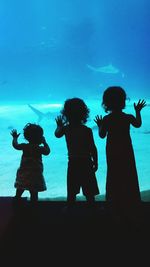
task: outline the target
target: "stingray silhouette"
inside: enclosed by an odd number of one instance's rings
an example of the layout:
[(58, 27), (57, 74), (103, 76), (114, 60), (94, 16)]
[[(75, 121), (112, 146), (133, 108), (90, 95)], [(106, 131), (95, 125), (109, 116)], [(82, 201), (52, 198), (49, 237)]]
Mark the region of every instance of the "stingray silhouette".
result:
[(87, 64), (86, 66), (91, 70), (95, 72), (97, 72), (109, 74), (116, 74), (121, 73), (121, 75), (124, 79), (124, 73), (123, 73), (117, 68), (111, 64), (104, 66), (99, 67), (95, 67), (91, 65)]
[(45, 118), (49, 119), (51, 114), (51, 112), (48, 112), (44, 113), (39, 110), (31, 105), (29, 103), (28, 106), (37, 116), (38, 118), (38, 123)]

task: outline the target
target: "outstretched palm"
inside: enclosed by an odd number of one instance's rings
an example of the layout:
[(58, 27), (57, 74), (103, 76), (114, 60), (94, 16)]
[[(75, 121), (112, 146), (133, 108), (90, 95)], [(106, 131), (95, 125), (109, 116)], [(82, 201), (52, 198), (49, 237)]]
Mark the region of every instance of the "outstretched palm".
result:
[(61, 115), (59, 116), (57, 116), (55, 120), (57, 124), (57, 126), (62, 127), (63, 127), (65, 123), (64, 124), (63, 119)]
[(94, 122), (99, 126), (97, 127), (101, 127), (103, 117), (102, 119), (102, 115), (99, 116), (98, 114), (97, 116), (95, 116)]
[(10, 134), (15, 138), (18, 138), (20, 134), (19, 132), (18, 134), (16, 129), (13, 129)]
[(135, 102), (134, 105), (134, 109), (137, 111), (142, 111), (140, 110), (146, 106), (146, 102), (147, 101), (143, 100), (140, 99), (137, 104)]

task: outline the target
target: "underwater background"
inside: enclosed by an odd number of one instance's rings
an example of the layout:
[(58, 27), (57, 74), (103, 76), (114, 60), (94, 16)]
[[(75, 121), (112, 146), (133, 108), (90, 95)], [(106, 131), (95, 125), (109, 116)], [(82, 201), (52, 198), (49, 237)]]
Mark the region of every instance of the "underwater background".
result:
[[(44, 128), (45, 136), (51, 149), (51, 155), (43, 157), (44, 169), (44, 174), (47, 186), (47, 190), (38, 194), (42, 198), (66, 197), (66, 182), (67, 152), (64, 138), (58, 139), (54, 137), (55, 123), (55, 118), (59, 113), (66, 98), (75, 97), (82, 97), (90, 108), (90, 117), (87, 124), (92, 128), (99, 155), (99, 168), (96, 174), (101, 194), (105, 194), (106, 170), (105, 147), (105, 140), (101, 140), (98, 136), (98, 132), (93, 121), (95, 115), (100, 114), (105, 115), (104, 111), (101, 107), (101, 103), (103, 91), (110, 85), (121, 85), (126, 91), (128, 99), (125, 112), (134, 113), (133, 103), (139, 99), (146, 99), (147, 105), (142, 111), (143, 124), (140, 129), (131, 128), (131, 134), (134, 148), (141, 191), (150, 189), (150, 168), (149, 164), (150, 144), (150, 124), (149, 120), (150, 108), (150, 55), (149, 51), (150, 43), (150, 26), (149, 22), (150, 12), (150, 2), (146, 0), (130, 0), (124, 1), (114, 0), (87, 0), (51, 0), (28, 0), (24, 1), (14, 0), (0, 0), (0, 152), (0, 196), (13, 196), (15, 192), (14, 184), (16, 172), (21, 160), (21, 152), (14, 150), (11, 144), (12, 140), (10, 132), (15, 127), (20, 133), (19, 142), (23, 141), (22, 130), (26, 123), (31, 122), (39, 123)], [(28, 196), (28, 191), (23, 194)]]

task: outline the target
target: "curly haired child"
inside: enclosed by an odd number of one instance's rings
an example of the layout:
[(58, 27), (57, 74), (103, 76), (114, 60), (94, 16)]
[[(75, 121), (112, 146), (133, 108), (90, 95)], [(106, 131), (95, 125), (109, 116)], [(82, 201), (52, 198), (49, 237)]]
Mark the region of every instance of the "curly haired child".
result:
[(58, 138), (65, 136), (68, 152), (68, 158), (67, 181), (67, 199), (68, 207), (72, 207), (76, 200), (76, 195), (80, 192), (80, 188), (82, 188), (83, 195), (85, 195), (88, 204), (91, 206), (95, 203), (95, 195), (99, 195), (99, 190), (95, 174), (98, 168), (98, 158), (96, 144), (95, 146), (92, 130), (85, 125), (89, 116), (89, 110), (87, 106), (83, 100), (79, 98), (72, 98), (66, 100), (63, 108), (61, 111), (61, 115), (56, 118), (57, 127), (55, 131), (55, 136)]
[(25, 143), (18, 143), (18, 138), (20, 134), (19, 132), (18, 134), (16, 129), (11, 130), (11, 134), (13, 138), (12, 143), (13, 147), (17, 150), (21, 150), (22, 151), (22, 155), (20, 165), (17, 171), (16, 176), (15, 184), (14, 185), (16, 189), (16, 193), (15, 198), (16, 200), (20, 200), (22, 195), (25, 190), (28, 190), (30, 193), (30, 199), (32, 203), (33, 203), (37, 202), (38, 198), (38, 192), (44, 191), (47, 189), (46, 186), (45, 180), (43, 174), (43, 168), (42, 155), (49, 155), (50, 151), (50, 148), (45, 139), (43, 134), (44, 134), (42, 127), (38, 125), (30, 123), (27, 123), (23, 129), (24, 138), (28, 141)]

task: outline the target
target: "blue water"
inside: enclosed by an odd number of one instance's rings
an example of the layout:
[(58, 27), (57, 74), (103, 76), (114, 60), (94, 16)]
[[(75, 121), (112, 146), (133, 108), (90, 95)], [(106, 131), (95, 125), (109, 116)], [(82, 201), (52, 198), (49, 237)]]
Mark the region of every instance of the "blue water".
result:
[[(150, 56), (149, 52), (150, 42), (150, 26), (149, 22), (150, 12), (150, 2), (146, 0), (133, 1), (109, 0), (102, 1), (96, 0), (63, 0), (28, 0), (24, 1), (14, 0), (0, 0), (0, 89), (1, 95), (0, 99), (1, 107), (0, 111), (1, 131), (1, 150), (4, 154), (1, 158), (1, 184), (0, 195), (14, 195), (13, 183), (16, 169), (19, 163), (20, 155), (12, 150), (9, 129), (13, 127), (18, 127), (20, 131), (29, 118), (33, 121), (37, 119), (27, 106), (28, 104), (37, 105), (39, 109), (51, 110), (50, 106), (42, 106), (54, 103), (62, 103), (67, 98), (76, 96), (81, 97), (89, 101), (97, 101), (97, 106), (91, 104), (93, 116), (101, 109), (101, 97), (105, 88), (110, 85), (121, 85), (126, 91), (128, 96), (131, 100), (143, 98), (149, 102), (150, 96), (150, 77), (149, 73), (150, 65)], [(46, 165), (45, 169), (49, 187), (49, 191), (41, 196), (57, 196), (66, 194), (65, 168), (66, 154), (64, 140), (59, 140), (60, 152), (54, 161), (57, 166), (51, 163), (50, 158), (44, 160)], [(141, 190), (150, 188), (148, 180), (149, 172), (148, 164), (149, 154), (149, 134), (142, 134), (143, 131), (150, 132), (149, 117), (149, 108), (144, 112), (144, 127), (132, 136), (135, 143), (139, 165)], [(52, 149), (59, 145), (53, 137), (54, 123), (54, 113), (51, 121), (43, 120), (41, 125), (44, 127)], [(103, 177), (105, 176), (105, 159), (104, 148), (105, 143), (97, 138), (96, 132), (94, 132), (97, 144), (102, 146), (102, 156), (100, 157)], [(105, 193), (105, 177), (101, 183), (102, 192)], [(60, 167), (63, 168), (61, 178), (57, 172)], [(53, 165), (53, 175), (56, 179), (49, 178)], [(11, 158), (11, 173), (9, 168)], [(54, 152), (52, 159), (56, 156)]]

